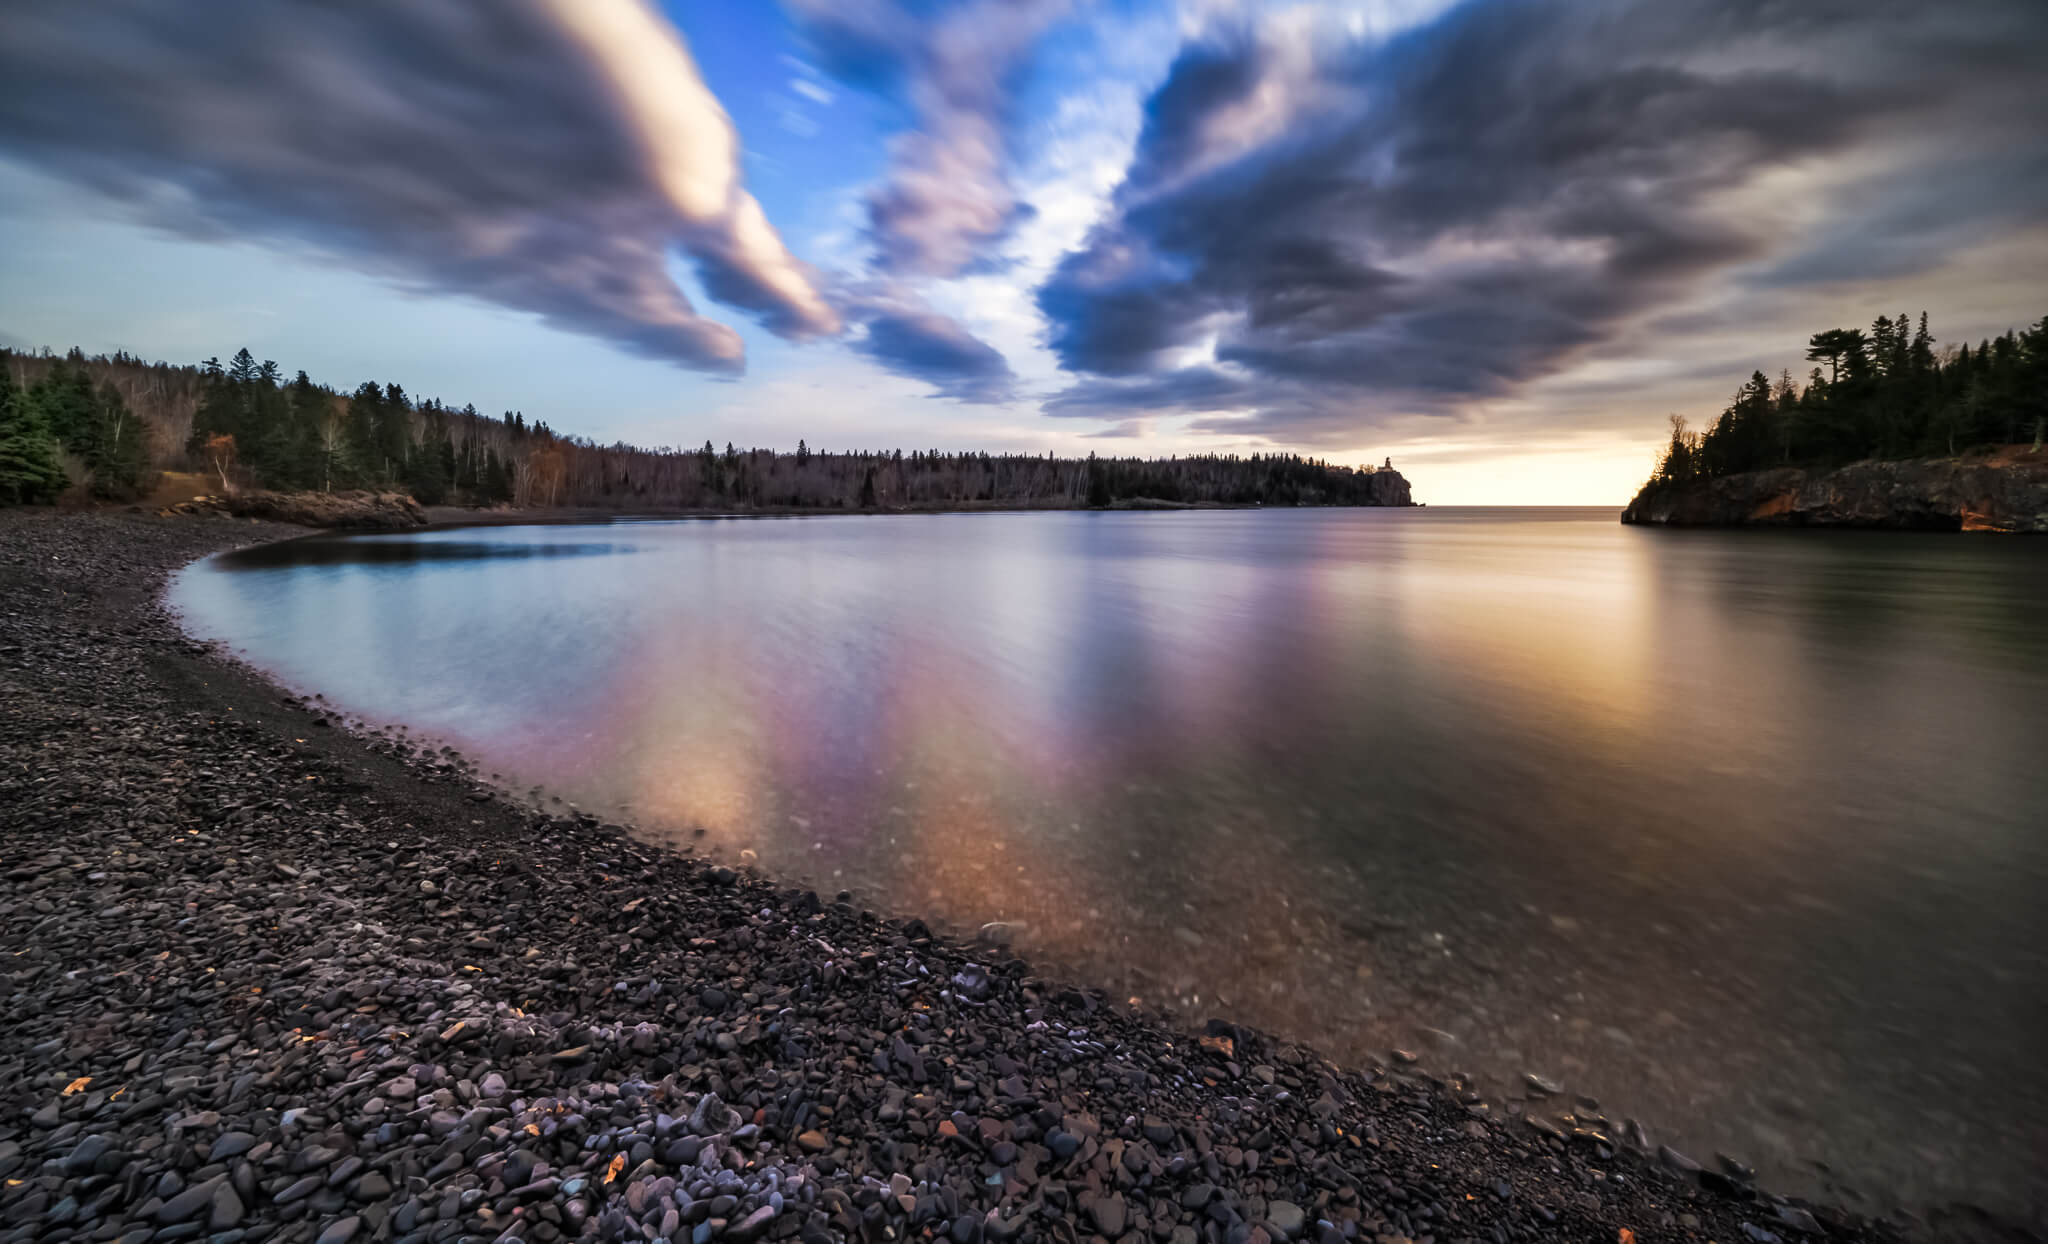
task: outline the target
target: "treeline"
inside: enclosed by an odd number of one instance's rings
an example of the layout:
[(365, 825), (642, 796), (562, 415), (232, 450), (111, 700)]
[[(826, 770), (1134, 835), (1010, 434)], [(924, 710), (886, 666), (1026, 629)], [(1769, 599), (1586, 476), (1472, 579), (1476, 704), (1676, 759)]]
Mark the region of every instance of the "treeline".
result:
[(1815, 363), (1803, 388), (1785, 371), (1775, 384), (1759, 370), (1736, 392), (1732, 401), (1705, 431), (1693, 431), (1681, 416), (1671, 415), (1672, 433), (1650, 482), (1651, 487), (1780, 466), (1835, 466), (1854, 461), (1946, 456), (2031, 440), (2038, 450), (2048, 429), (2048, 318), (1973, 346), (1938, 347), (1923, 311), (1916, 324), (1905, 315), (1877, 317), (1870, 329), (1833, 329), (1812, 335), (1804, 358)]
[(51, 499), (76, 482), (98, 499), (127, 500), (143, 492), (152, 476), (152, 433), (118, 388), (75, 368), (53, 367), (31, 387), (18, 385), (12, 367), (0, 373), (0, 504), (29, 503)]
[(241, 350), (229, 360), (179, 367), (117, 355), (0, 353), (8, 381), (0, 417), (0, 502), (45, 501), (70, 485), (110, 499), (146, 492), (156, 469), (183, 469), (213, 476), (221, 490), (257, 487), (283, 491), (386, 490), (405, 491), (423, 503), (605, 508), (614, 510), (927, 508), (978, 504), (1062, 507), (1147, 499), (1171, 502), (1288, 505), (1407, 505), (1407, 484), (1393, 471), (1348, 467), (1289, 454), (1087, 459), (929, 450), (814, 452), (801, 440), (795, 452), (717, 447), (648, 449), (563, 435), (515, 410), (492, 416), (408, 395), (398, 384), (366, 383), (343, 394)]

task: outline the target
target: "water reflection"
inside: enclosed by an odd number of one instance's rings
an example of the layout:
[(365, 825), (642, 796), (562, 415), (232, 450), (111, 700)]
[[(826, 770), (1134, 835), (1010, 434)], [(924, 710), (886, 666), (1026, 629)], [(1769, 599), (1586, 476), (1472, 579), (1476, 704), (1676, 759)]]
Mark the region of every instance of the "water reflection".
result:
[(212, 563), (217, 569), (230, 572), (288, 567), (438, 563), (514, 559), (550, 559), (620, 555), (634, 551), (632, 545), (614, 542), (580, 542), (426, 539), (411, 534), (399, 535), (315, 536), (281, 543), (258, 545), (221, 554)]
[(1815, 1157), (1909, 1196), (2038, 1205), (2048, 1077), (2024, 1054), (2043, 1034), (2047, 793), (2039, 753), (2048, 732), (2048, 544), (1831, 533), (1646, 532), (1618, 527), (1611, 512), (1426, 512), (969, 515), (633, 525), (629, 539), (591, 540), (589, 528), (507, 528), (275, 545), (267, 563), (195, 568), (176, 589), (194, 625), (345, 707), (440, 733), (498, 770), (690, 842), (957, 925), (1010, 922), (1033, 957), (1154, 1005), (1233, 1013), (1353, 1056), (1428, 1042), (1441, 1060), (1506, 1084), (1533, 1068), (1669, 1126), (1682, 1146), (1737, 1151), (1806, 1187)]

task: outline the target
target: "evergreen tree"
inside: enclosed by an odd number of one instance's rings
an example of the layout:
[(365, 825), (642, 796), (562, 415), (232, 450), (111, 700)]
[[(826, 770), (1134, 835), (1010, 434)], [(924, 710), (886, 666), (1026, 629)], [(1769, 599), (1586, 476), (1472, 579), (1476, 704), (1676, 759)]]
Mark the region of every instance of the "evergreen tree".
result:
[(486, 450), (482, 491), (484, 500), (492, 504), (510, 503), (513, 495), (512, 479), (504, 461), (494, 450)]
[(40, 503), (54, 499), (69, 482), (59, 461), (57, 440), (50, 433), (40, 409), (27, 392), (17, 387), (11, 374), (0, 367), (0, 505)]
[(1107, 471), (1103, 464), (1092, 451), (1087, 461), (1087, 485), (1086, 504), (1091, 507), (1107, 506), (1113, 498)]
[(107, 499), (130, 499), (142, 492), (149, 475), (150, 455), (146, 429), (140, 418), (134, 415), (110, 380), (102, 384), (95, 398), (93, 423), (82, 453), (92, 474), (91, 490), (95, 496)]
[(342, 442), (345, 457), (351, 467), (346, 486), (381, 486), (385, 481), (381, 434), (383, 415), (384, 392), (381, 386), (366, 382), (357, 389), (347, 403)]
[(426, 440), (409, 452), (406, 479), (407, 489), (417, 501), (429, 505), (440, 504), (446, 500), (451, 480), (449, 465), (452, 458), (452, 446), (448, 445), (446, 436), (430, 424)]
[(244, 346), (233, 357), (227, 369), (227, 379), (238, 385), (247, 385), (255, 382), (259, 376), (259, 367), (250, 351)]
[(82, 455), (83, 447), (90, 438), (96, 413), (96, 400), (91, 379), (81, 360), (67, 359), (57, 363), (30, 391), (31, 400), (35, 402), (49, 431), (65, 448)]
[(1729, 474), (1771, 465), (1833, 466), (1860, 459), (1896, 459), (1924, 455), (1953, 455), (1988, 446), (2048, 441), (2048, 319), (1973, 346), (1965, 343), (1946, 361), (1940, 356), (1925, 312), (1915, 321), (1907, 315), (1877, 317), (1869, 331), (1834, 329), (1811, 336), (1806, 357), (1829, 365), (1826, 375), (1817, 367), (1803, 393), (1785, 377), (1774, 389), (1755, 374), (1705, 434), (1691, 441), (1677, 427), (1652, 482)]

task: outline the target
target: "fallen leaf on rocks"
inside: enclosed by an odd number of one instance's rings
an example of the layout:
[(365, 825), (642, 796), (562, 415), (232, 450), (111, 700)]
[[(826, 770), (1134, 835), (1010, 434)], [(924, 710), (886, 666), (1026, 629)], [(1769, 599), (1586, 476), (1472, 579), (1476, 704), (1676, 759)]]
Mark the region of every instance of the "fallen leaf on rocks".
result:
[(608, 1165), (604, 1183), (608, 1185), (616, 1180), (623, 1171), (626, 1161), (626, 1153), (619, 1153), (614, 1156)]
[(77, 1078), (70, 1082), (62, 1092), (61, 1096), (70, 1096), (85, 1089), (92, 1082), (92, 1077), (86, 1076)]

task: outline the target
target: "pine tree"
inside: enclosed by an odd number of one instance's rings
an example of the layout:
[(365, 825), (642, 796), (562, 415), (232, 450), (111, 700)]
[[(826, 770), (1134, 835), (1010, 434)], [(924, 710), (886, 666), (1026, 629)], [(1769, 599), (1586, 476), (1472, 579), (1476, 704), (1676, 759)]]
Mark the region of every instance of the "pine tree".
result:
[(95, 397), (90, 377), (81, 360), (68, 358), (57, 363), (30, 391), (31, 398), (37, 405), (48, 431), (67, 449), (80, 454), (91, 435), (95, 414)]
[(68, 483), (59, 458), (58, 445), (45, 423), (40, 408), (5, 369), (0, 369), (0, 505), (33, 504), (53, 500)]
[(441, 504), (446, 500), (451, 480), (450, 464), (452, 459), (452, 449), (444, 433), (439, 433), (433, 425), (439, 419), (433, 419), (421, 444), (410, 449), (406, 479), (408, 489), (416, 500), (429, 505)]
[(118, 390), (110, 381), (102, 384), (95, 400), (93, 425), (83, 452), (93, 477), (91, 489), (94, 495), (106, 499), (130, 499), (144, 490), (150, 457), (146, 428), (141, 419), (132, 413)]
[(511, 475), (503, 459), (494, 450), (486, 450), (483, 483), (483, 498), (494, 505), (511, 502), (513, 491)]
[(348, 482), (349, 486), (380, 486), (385, 481), (380, 433), (384, 395), (382, 387), (374, 383), (363, 383), (347, 402), (342, 441), (345, 455), (352, 468)]

